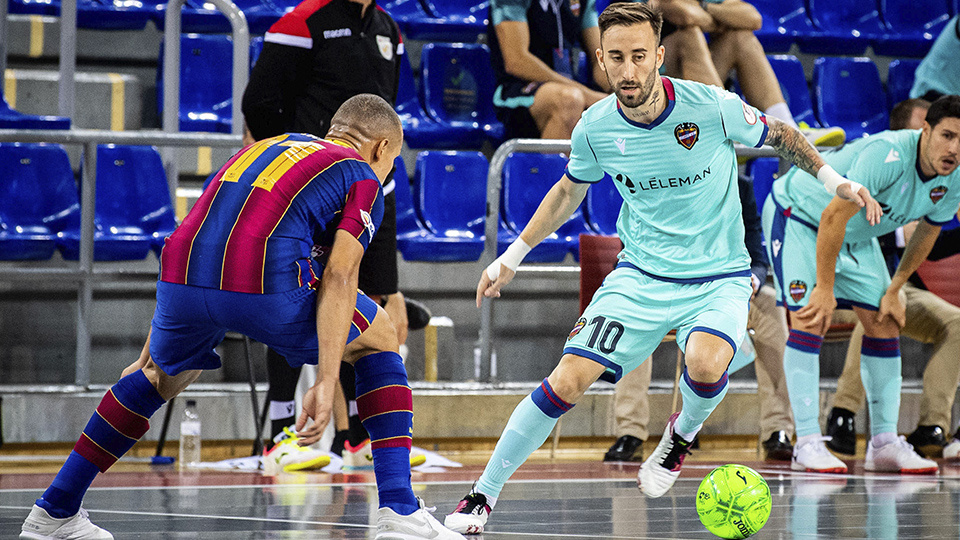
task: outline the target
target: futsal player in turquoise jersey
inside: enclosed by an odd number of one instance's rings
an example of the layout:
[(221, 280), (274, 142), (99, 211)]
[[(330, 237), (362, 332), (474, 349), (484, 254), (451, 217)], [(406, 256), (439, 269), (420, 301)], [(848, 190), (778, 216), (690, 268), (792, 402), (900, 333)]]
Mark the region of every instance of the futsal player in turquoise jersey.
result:
[[(793, 168), (776, 181), (764, 206), (762, 219), (780, 302), (792, 312), (792, 324), (783, 360), (798, 437), (791, 467), (797, 470), (844, 473), (847, 465), (828, 452), (819, 426), (819, 352), (835, 306), (854, 310), (864, 326), (861, 373), (868, 401), (872, 437), (868, 443), (865, 466), (867, 470), (910, 473), (937, 473), (937, 463), (920, 457), (897, 431), (901, 383), (900, 330), (906, 320), (901, 288), (929, 253), (943, 224), (951, 220), (960, 205), (960, 95), (943, 96), (930, 106), (922, 130), (889, 131), (861, 139), (823, 156), (839, 172), (869, 188), (885, 212), (879, 224), (871, 227), (856, 206), (827, 194), (809, 173)], [(919, 221), (892, 281), (876, 238), (915, 220)]]
[(737, 182), (734, 141), (751, 146), (769, 144), (801, 167), (830, 181), (834, 189), (864, 205), (876, 219), (879, 209), (868, 193), (830, 170), (800, 132), (740, 101), (738, 97), (718, 88), (658, 76), (664, 50), (659, 44), (660, 11), (642, 3), (615, 3), (600, 15), (601, 49), (597, 56), (615, 93), (586, 110), (572, 135), (570, 160), (565, 174), (546, 196), (516, 242), (481, 274), (476, 301), (499, 296), (526, 252), (559, 227), (581, 203), (589, 186), (610, 173), (624, 201), (618, 221), (618, 233), (625, 246), (616, 269), (608, 276), (571, 332), (557, 368), (515, 409), (481, 478), (445, 522), (448, 528), (465, 533), (480, 533), (507, 479), (547, 437), (560, 415), (571, 409), (587, 388), (605, 372), (615, 380), (647, 358), (670, 330), (677, 329), (677, 340), (688, 361), (681, 384), (683, 409), (670, 417), (659, 445), (643, 465), (637, 479), (641, 490), (650, 497), (660, 497), (674, 484), (690, 444), (702, 424), (723, 397), (727, 386), (727, 367), (746, 330), (747, 306), (752, 293), (749, 257), (746, 253)]

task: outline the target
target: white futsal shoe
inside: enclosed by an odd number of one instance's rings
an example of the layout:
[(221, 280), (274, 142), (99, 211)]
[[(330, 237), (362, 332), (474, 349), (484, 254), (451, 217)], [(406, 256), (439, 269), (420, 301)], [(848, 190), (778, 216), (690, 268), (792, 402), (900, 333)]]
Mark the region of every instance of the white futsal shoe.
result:
[(953, 437), (951, 441), (943, 448), (943, 457), (948, 460), (954, 461), (960, 459), (960, 428)]
[(668, 420), (664, 433), (658, 445), (642, 465), (638, 474), (638, 487), (646, 495), (651, 498), (656, 498), (661, 496), (669, 490), (679, 476), (685, 456), (690, 454), (689, 447), (691, 443), (682, 438), (674, 432), (674, 426), (680, 413), (674, 413)]
[(938, 466), (934, 461), (921, 457), (907, 441), (904, 436), (899, 436), (896, 441), (880, 446), (874, 446), (872, 438), (868, 444), (864, 466), (866, 471), (885, 472), (895, 472), (903, 474), (937, 474)]
[(444, 527), (431, 513), (435, 508), (426, 508), (422, 499), (418, 498), (419, 509), (408, 516), (401, 516), (391, 509), (386, 507), (380, 508), (378, 512), (376, 540), (467, 540), (463, 536)]
[(444, 525), (448, 528), (459, 533), (468, 534), (478, 534), (482, 533), (491, 511), (485, 495), (471, 491), (460, 502), (454, 511), (445, 517)]
[(82, 508), (74, 516), (61, 519), (52, 517), (42, 508), (35, 504), (22, 526), (20, 540), (114, 540), (113, 535), (105, 530), (93, 524), (89, 519), (87, 512)]
[(797, 471), (843, 474), (847, 472), (847, 467), (845, 463), (830, 453), (825, 444), (831, 438), (820, 436), (802, 443), (798, 440), (791, 463), (791, 469)]

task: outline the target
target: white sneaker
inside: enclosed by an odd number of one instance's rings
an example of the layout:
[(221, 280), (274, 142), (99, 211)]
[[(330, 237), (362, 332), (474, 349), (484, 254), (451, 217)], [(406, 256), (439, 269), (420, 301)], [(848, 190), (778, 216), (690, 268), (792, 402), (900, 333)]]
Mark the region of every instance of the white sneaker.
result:
[(289, 473), (300, 471), (321, 469), (330, 463), (330, 456), (325, 453), (306, 446), (300, 446), (296, 435), (290, 428), (284, 428), (282, 433), (274, 438), (275, 445), (263, 456), (264, 474), (270, 476), (274, 476), (283, 472)]
[[(943, 457), (948, 460), (960, 460), (960, 438), (954, 437), (951, 442), (946, 445), (943, 450)], [(958, 430), (958, 434), (960, 434), (960, 430)]]
[(691, 443), (685, 440), (674, 432), (674, 425), (680, 413), (674, 413), (668, 420), (664, 433), (658, 445), (642, 465), (638, 473), (638, 486), (643, 493), (652, 499), (662, 496), (672, 487), (679, 475), (685, 456), (690, 453), (689, 447)]
[(342, 454), (344, 470), (373, 470), (373, 457), (370, 439), (366, 439), (356, 446), (352, 446), (349, 441), (345, 442)]
[(845, 463), (830, 453), (825, 444), (831, 437), (819, 437), (800, 444), (800, 440), (795, 447), (791, 465), (791, 470), (821, 473), (830, 473), (843, 474), (847, 472), (847, 467)]
[(22, 532), (19, 536), (20, 540), (114, 540), (113, 535), (105, 530), (95, 525), (89, 520), (87, 512), (82, 508), (72, 517), (60, 519), (51, 517), (45, 510), (35, 504), (22, 526)]
[(420, 540), (424, 539), (437, 540), (466, 540), (463, 536), (444, 527), (431, 513), (436, 508), (426, 508), (422, 500), (418, 496), (419, 509), (408, 516), (401, 516), (388, 507), (378, 509), (377, 532), (374, 540)]
[(896, 441), (878, 447), (874, 446), (872, 438), (868, 444), (864, 467), (866, 471), (884, 472), (895, 472), (903, 474), (937, 474), (938, 466), (934, 461), (921, 457), (907, 441), (904, 436), (899, 436)]
[(829, 146), (834, 147), (843, 145), (845, 141), (845, 131), (841, 128), (837, 127), (821, 128), (813, 128), (804, 122), (800, 122), (799, 127), (801, 132), (813, 146)]
[(491, 511), (485, 495), (479, 493), (471, 492), (464, 497), (453, 512), (445, 517), (444, 525), (448, 528), (459, 533), (468, 534), (479, 534), (483, 532), (485, 524)]

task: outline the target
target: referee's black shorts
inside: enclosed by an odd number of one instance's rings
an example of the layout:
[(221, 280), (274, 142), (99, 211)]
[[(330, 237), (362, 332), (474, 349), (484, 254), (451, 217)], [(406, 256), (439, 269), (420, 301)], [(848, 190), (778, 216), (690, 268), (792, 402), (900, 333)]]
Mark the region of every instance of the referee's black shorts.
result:
[(380, 227), (376, 232), (361, 261), (359, 272), (359, 288), (368, 295), (380, 295), (385, 296), (398, 292), (396, 204), (395, 193), (392, 191), (384, 197), (384, 214)]

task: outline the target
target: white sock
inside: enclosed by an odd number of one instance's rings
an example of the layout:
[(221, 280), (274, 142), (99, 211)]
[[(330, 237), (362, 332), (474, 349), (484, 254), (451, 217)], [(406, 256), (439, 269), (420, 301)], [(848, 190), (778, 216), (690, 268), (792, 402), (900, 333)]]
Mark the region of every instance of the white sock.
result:
[(792, 127), (799, 128), (795, 121), (789, 108), (785, 102), (780, 102), (769, 107), (763, 112), (767, 115), (772, 116), (786, 123)]
[(886, 445), (897, 441), (898, 437), (896, 433), (890, 432), (884, 432), (873, 436), (871, 440), (874, 447), (878, 447)]
[(682, 432), (674, 425), (674, 432), (688, 442), (691, 443), (701, 429), (703, 424), (699, 424), (696, 429), (689, 433)]
[(487, 504), (491, 510), (495, 507), (498, 497), (491, 496), (476, 489), (473, 489), (474, 493), (478, 493), (484, 495)]
[(817, 441), (823, 436), (819, 433), (808, 435), (798, 437), (797, 440), (796, 447), (800, 447), (811, 442)]

